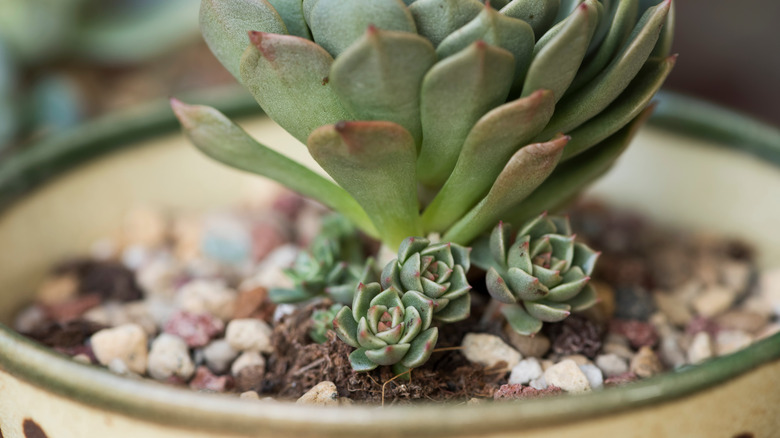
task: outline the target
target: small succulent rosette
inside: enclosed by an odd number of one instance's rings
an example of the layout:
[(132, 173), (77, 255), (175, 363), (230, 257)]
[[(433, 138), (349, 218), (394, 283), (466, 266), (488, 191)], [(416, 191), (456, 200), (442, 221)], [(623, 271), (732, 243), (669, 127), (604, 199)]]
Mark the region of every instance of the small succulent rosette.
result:
[(420, 292), (433, 301), (435, 319), (448, 323), (466, 319), (470, 313), (470, 293), (471, 287), (468, 283), (466, 275), (470, 267), (470, 249), (453, 243), (433, 243), (428, 239), (417, 237), (409, 237), (401, 243), (398, 253), (398, 257), (386, 265), (381, 275), (381, 284), (383, 288), (394, 288), (403, 292), (412, 291)]
[(374, 280), (376, 276), (373, 259), (369, 258), (362, 267), (353, 263), (349, 263), (341, 259), (341, 245), (336, 239), (316, 239), (309, 251), (301, 251), (296, 258), (292, 266), (285, 270), (286, 275), (293, 281), (294, 287), (290, 289), (272, 289), (269, 293), (270, 298), (276, 303), (290, 303), (306, 301), (314, 298), (326, 296), (338, 303), (347, 304), (352, 302), (353, 294), (357, 284)]
[(571, 312), (584, 310), (597, 302), (596, 292), (588, 282), (599, 255), (584, 244), (576, 241), (567, 218), (547, 216), (543, 214), (525, 223), (512, 242), (510, 225), (501, 222), (492, 232), (488, 241), (483, 241), (475, 247), (474, 263), (487, 270), (486, 281), (488, 291), (495, 300), (505, 304), (501, 309), (509, 324), (516, 332), (526, 335), (534, 334), (540, 330), (544, 322), (557, 322), (566, 318)]
[(310, 338), (316, 343), (323, 344), (328, 341), (328, 332), (333, 330), (333, 322), (339, 310), (341, 310), (344, 306), (338, 303), (332, 305), (326, 309), (318, 309), (313, 312), (311, 316), (311, 327), (309, 331)]
[(379, 366), (393, 366), (394, 371), (399, 374), (422, 365), (428, 360), (438, 339), (438, 329), (431, 326), (434, 310), (434, 301), (419, 292), (411, 291), (404, 294), (392, 287), (383, 290), (379, 283), (359, 284), (351, 307), (344, 307), (338, 313), (333, 323), (336, 332), (340, 339), (356, 349), (348, 356), (352, 367), (355, 371), (370, 371)]

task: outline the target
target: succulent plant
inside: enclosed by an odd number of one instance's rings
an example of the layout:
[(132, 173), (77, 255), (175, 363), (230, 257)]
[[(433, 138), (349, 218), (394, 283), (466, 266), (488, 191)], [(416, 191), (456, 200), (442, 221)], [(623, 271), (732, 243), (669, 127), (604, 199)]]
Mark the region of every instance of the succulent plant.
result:
[(269, 291), (269, 296), (272, 301), (279, 303), (290, 303), (306, 301), (318, 297), (326, 296), (338, 303), (347, 304), (352, 302), (354, 291), (359, 283), (372, 281), (376, 276), (373, 259), (369, 258), (362, 266), (354, 263), (350, 263), (344, 260), (341, 246), (338, 240), (331, 238), (317, 238), (313, 243), (309, 251), (301, 251), (297, 256), (292, 266), (284, 271), (294, 284), (294, 288), (290, 289), (275, 288)]
[(488, 292), (497, 302), (504, 303), (500, 309), (511, 327), (520, 334), (529, 335), (539, 332), (544, 322), (557, 322), (563, 320), (573, 311), (584, 310), (596, 303), (596, 292), (588, 282), (599, 255), (584, 244), (576, 241), (569, 224), (568, 218), (552, 217), (543, 214), (524, 223), (513, 239), (509, 224), (499, 223), (492, 232), (489, 238), (478, 241), (475, 246), (474, 263), (487, 270), (486, 280)]
[(393, 366), (395, 372), (399, 374), (423, 364), (428, 360), (438, 339), (438, 329), (431, 326), (434, 310), (434, 301), (419, 292), (413, 291), (402, 293), (393, 287), (382, 290), (380, 283), (359, 284), (351, 307), (344, 307), (338, 313), (333, 323), (336, 332), (340, 339), (356, 349), (350, 354), (349, 358), (352, 368), (357, 371), (370, 371), (379, 366)]
[(382, 288), (394, 288), (403, 292), (412, 291), (420, 292), (434, 302), (434, 318), (443, 322), (455, 322), (467, 318), (470, 313), (470, 288), (466, 276), (470, 266), (469, 249), (453, 243), (431, 243), (428, 239), (417, 237), (409, 237), (401, 243), (398, 253), (398, 257), (387, 264), (380, 275)]
[(224, 66), (246, 86), (269, 116), (308, 147), (309, 153), (333, 179), (329, 180), (251, 138), (240, 127), (212, 108), (187, 105), (174, 100), (173, 106), (191, 140), (203, 152), (230, 165), (269, 177), (344, 214), (366, 233), (395, 248), (406, 237), (438, 232), (448, 241), (466, 245), (501, 219), (516, 224), (566, 201), (611, 166), (646, 115), (645, 109), (676, 61), (668, 55), (672, 32), (671, 0), (497, 0), (486, 2), (467, 0), (201, 0), (201, 28), (208, 45)]
[(327, 335), (328, 332), (333, 330), (333, 322), (337, 314), (344, 306), (338, 303), (332, 305), (326, 309), (318, 309), (312, 312), (311, 318), (311, 327), (309, 331), (309, 335), (312, 340), (320, 344), (324, 343), (328, 340)]

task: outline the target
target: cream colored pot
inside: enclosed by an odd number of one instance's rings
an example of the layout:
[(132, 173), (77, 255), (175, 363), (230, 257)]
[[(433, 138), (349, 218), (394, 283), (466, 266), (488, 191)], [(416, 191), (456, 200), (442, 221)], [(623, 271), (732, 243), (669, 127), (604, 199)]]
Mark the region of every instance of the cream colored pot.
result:
[[(512, 403), (472, 405), (426, 405), (384, 408), (366, 407), (316, 408), (283, 403), (251, 402), (232, 397), (194, 393), (150, 382), (125, 379), (96, 367), (79, 364), (35, 344), (0, 325), (0, 438), (156, 437), (420, 437), (780, 437), (780, 334), (744, 350), (682, 371), (624, 387), (579, 395)], [(247, 194), (274, 190), (264, 182), (205, 159), (178, 134), (166, 110), (160, 114), (119, 119), (121, 130), (110, 128), (118, 121), (101, 123), (6, 159), (0, 167), (0, 270), (0, 322), (9, 323), (14, 312), (30, 300), (30, 292), (51, 265), (66, 256), (85, 252), (92, 240), (115, 231), (124, 212), (141, 204), (194, 213), (236, 202)], [(684, 119), (683, 127), (696, 131), (697, 138), (672, 133), (655, 125), (645, 129), (613, 171), (590, 190), (591, 194), (644, 213), (663, 222), (742, 237), (759, 247), (762, 266), (780, 265), (780, 135), (772, 129), (722, 111), (669, 96), (660, 120), (670, 123)], [(257, 138), (288, 153), (301, 154), (304, 149), (267, 119), (252, 116), (243, 123)], [(248, 108), (244, 101), (221, 101), (224, 110), (237, 114)], [(705, 138), (714, 135), (728, 141), (724, 148)], [(169, 132), (141, 140), (146, 132)], [(127, 134), (137, 138), (125, 148)], [(761, 160), (745, 151), (750, 150), (766, 157)]]

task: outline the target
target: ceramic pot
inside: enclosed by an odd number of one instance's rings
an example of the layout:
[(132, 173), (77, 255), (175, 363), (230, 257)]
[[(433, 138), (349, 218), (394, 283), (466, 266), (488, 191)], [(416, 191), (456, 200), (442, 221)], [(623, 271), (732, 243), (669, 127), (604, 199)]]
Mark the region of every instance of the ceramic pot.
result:
[[(469, 405), (422, 405), (384, 408), (359, 406), (323, 408), (282, 403), (249, 402), (236, 397), (202, 394), (154, 383), (118, 377), (101, 368), (79, 364), (23, 338), (5, 326), (0, 326), (0, 436), (5, 438), (150, 437), (341, 437), (486, 437), (757, 437), (779, 436), (780, 414), (780, 333), (742, 351), (695, 366), (624, 387), (571, 396), (512, 403)], [(31, 299), (31, 292), (51, 265), (66, 256), (86, 252), (92, 240), (116, 230), (124, 212), (139, 204), (196, 212), (233, 203), (249, 190), (272, 190), (267, 183), (204, 158), (179, 134), (170, 112), (161, 106), (146, 115), (117, 116), (110, 122), (100, 121), (12, 156), (0, 165), (0, 321), (8, 325), (16, 311)], [(643, 213), (660, 222), (746, 238), (758, 248), (762, 267), (780, 266), (780, 134), (772, 128), (717, 108), (665, 95), (656, 120), (643, 130), (613, 171), (590, 190), (590, 194)], [(249, 131), (268, 145), (301, 156), (306, 150), (267, 119), (254, 116), (242, 120)], [(250, 101), (221, 99), (216, 102), (223, 110), (237, 115), (255, 107)], [(668, 129), (675, 122), (684, 134)]]

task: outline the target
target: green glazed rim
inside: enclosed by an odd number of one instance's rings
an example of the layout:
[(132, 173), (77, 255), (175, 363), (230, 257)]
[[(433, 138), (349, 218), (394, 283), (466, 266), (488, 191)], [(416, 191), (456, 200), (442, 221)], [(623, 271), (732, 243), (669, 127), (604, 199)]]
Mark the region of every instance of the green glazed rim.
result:
[[(365, 437), (368, 431), (392, 431), (393, 437), (411, 434), (438, 437), (510, 431), (561, 424), (674, 400), (714, 386), (780, 358), (780, 333), (736, 353), (625, 386), (584, 394), (525, 401), (521, 410), (515, 403), (473, 405), (431, 404), (381, 409), (369, 406), (323, 408), (285, 403), (266, 403), (259, 409), (257, 403), (248, 403), (233, 396), (202, 394), (145, 380), (133, 380), (117, 376), (100, 367), (81, 364), (34, 342), (0, 324), (0, 368), (26, 382), (51, 393), (91, 406), (151, 422), (183, 428), (243, 434), (262, 432), (267, 435), (282, 433), (312, 436)], [(0, 166), (0, 212), (16, 200), (60, 174), (85, 162), (140, 140), (176, 130), (179, 126), (164, 101), (143, 109), (108, 117), (35, 145), (6, 159)], [(651, 123), (697, 137), (720, 141), (722, 145), (761, 157), (780, 167), (780, 132), (774, 128), (734, 112), (690, 98), (665, 93), (658, 96), (660, 104)], [(193, 96), (192, 101), (207, 102), (232, 116), (260, 114), (258, 106), (241, 91), (223, 90), (208, 96)]]

